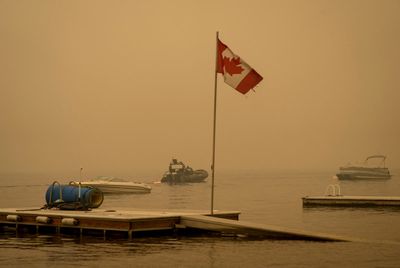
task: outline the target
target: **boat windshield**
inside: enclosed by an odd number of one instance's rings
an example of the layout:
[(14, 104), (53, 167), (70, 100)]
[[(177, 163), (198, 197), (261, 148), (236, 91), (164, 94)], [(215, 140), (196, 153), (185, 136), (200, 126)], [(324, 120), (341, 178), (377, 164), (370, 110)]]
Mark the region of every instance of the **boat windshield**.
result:
[(126, 180), (120, 178), (114, 177), (104, 176), (100, 176), (94, 179), (91, 180), (94, 181), (102, 181), (117, 182), (126, 182)]
[(169, 166), (172, 167), (170, 168), (177, 170), (182, 169), (185, 167), (181, 164), (173, 164)]

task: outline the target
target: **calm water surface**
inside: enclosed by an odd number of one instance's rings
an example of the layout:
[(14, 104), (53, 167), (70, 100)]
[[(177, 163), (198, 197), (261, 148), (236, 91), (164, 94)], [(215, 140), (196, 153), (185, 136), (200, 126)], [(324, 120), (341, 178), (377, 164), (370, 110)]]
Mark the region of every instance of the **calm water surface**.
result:
[[(219, 210), (241, 210), (240, 220), (364, 239), (366, 242), (345, 242), (329, 243), (297, 241), (251, 240), (243, 238), (223, 237), (177, 237), (137, 238), (130, 241), (86, 237), (80, 238), (66, 236), (26, 235), (18, 238), (14, 233), (0, 234), (0, 267), (70, 267), (74, 266), (89, 267), (173, 267), (300, 267), (400, 267), (400, 210), (393, 209), (349, 208), (302, 208), (301, 197), (308, 195), (323, 195), (328, 184), (339, 184), (344, 195), (377, 195), (400, 196), (400, 177), (396, 176), (386, 181), (339, 181), (333, 177), (334, 171), (322, 172), (222, 172), (216, 174), (216, 182), (214, 207)], [(151, 184), (153, 188), (151, 194), (107, 195), (101, 208), (157, 209), (161, 210), (176, 209), (195, 209), (208, 210), (210, 206), (210, 195), (211, 181), (205, 183), (178, 185)], [(43, 175), (0, 175), (0, 207), (41, 207), (44, 203), (44, 195), (48, 185), (54, 181)], [(158, 179), (154, 176), (135, 180), (150, 183)]]

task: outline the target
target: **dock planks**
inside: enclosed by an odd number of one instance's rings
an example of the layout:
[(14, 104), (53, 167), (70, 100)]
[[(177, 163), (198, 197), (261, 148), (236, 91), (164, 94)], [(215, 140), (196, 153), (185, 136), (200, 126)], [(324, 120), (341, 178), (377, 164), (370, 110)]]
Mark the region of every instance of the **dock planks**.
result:
[(87, 211), (71, 211), (54, 209), (14, 208), (0, 209), (0, 225), (1, 229), (13, 228), (18, 232), (29, 228), (34, 230), (39, 233), (50, 229), (54, 232), (59, 233), (75, 230), (78, 234), (90, 233), (97, 230), (105, 236), (108, 233), (117, 231), (125, 234), (130, 239), (139, 233), (151, 236), (151, 233), (155, 231), (167, 231), (173, 234), (180, 232), (184, 233), (189, 230), (193, 230), (197, 232), (210, 232), (224, 233), (249, 236), (267, 239), (277, 239), (323, 241), (349, 241), (349, 239), (331, 235), (301, 231), (266, 225), (239, 221), (239, 216), (240, 212), (234, 211), (214, 211), (212, 217), (209, 212), (201, 211), (156, 211), (140, 210), (114, 209), (95, 209)]
[(191, 228), (206, 229), (206, 230), (244, 235), (249, 236), (272, 239), (302, 240), (319, 241), (349, 241), (350, 239), (344, 237), (305, 231), (296, 230), (287, 228), (247, 222), (241, 221), (234, 221), (225, 219), (199, 215), (185, 215), (181, 217), (181, 224)]
[(302, 198), (303, 202), (303, 206), (333, 206), (368, 207), (372, 207), (376, 206), (379, 207), (400, 207), (400, 197), (396, 196), (349, 196), (335, 195), (329, 196), (307, 196)]

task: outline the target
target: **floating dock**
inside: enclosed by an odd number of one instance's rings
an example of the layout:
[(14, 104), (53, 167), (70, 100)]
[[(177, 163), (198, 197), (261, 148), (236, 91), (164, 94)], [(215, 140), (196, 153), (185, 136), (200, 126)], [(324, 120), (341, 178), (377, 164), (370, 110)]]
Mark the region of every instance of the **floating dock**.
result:
[(400, 207), (400, 196), (346, 196), (341, 194), (341, 190), (339, 184), (331, 184), (326, 187), (325, 196), (307, 196), (302, 198), (304, 207), (321, 206), (336, 206), (359, 207), (389, 207), (393, 208)]
[(303, 206), (338, 206), (361, 207), (396, 207), (400, 208), (400, 197), (396, 196), (349, 196), (335, 195), (331, 196), (307, 196), (302, 198), (303, 202)]
[(14, 231), (18, 233), (30, 232), (43, 233), (67, 234), (90, 235), (99, 234), (105, 237), (117, 235), (131, 239), (137, 236), (151, 236), (155, 233), (180, 234), (186, 234), (191, 232), (202, 233), (208, 232), (233, 235), (240, 235), (268, 239), (306, 240), (319, 241), (351, 241), (344, 237), (301, 231), (239, 221), (239, 211), (215, 211), (211, 216), (209, 212), (199, 211), (152, 211), (120, 209), (94, 209), (86, 211), (71, 211), (55, 209), (15, 208), (9, 208), (0, 210), (0, 232)]

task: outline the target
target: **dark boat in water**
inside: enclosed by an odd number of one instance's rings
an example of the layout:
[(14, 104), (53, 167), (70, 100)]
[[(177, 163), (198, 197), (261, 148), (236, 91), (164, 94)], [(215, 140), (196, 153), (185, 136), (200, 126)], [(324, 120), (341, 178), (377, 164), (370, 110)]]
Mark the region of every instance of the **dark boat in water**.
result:
[(207, 171), (202, 169), (194, 170), (190, 167), (189, 166), (185, 166), (180, 160), (178, 163), (177, 159), (172, 159), (172, 160), (169, 166), (169, 171), (165, 172), (161, 180), (161, 182), (168, 183), (184, 183), (203, 182), (208, 177), (208, 173)]

